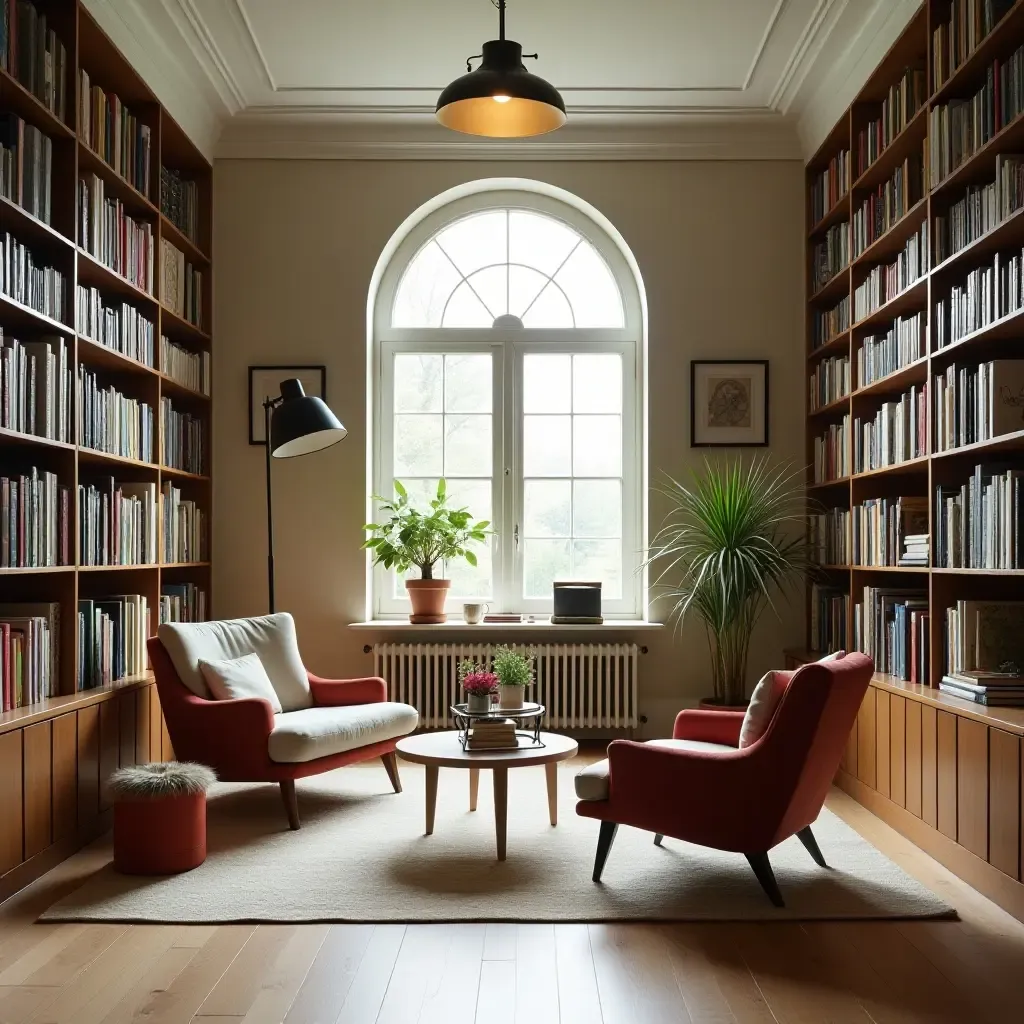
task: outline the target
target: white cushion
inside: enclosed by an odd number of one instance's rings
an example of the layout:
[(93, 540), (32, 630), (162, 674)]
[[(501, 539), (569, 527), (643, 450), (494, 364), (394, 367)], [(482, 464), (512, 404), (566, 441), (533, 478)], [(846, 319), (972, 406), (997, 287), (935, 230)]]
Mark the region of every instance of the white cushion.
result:
[[(609, 761), (605, 759), (588, 766), (579, 772), (575, 778), (575, 788), (578, 799), (585, 801), (601, 801), (609, 799)], [(734, 752), (736, 748), (727, 745), (695, 740), (656, 739), (647, 741), (647, 745), (670, 749), (712, 752)]]
[(269, 702), (275, 714), (282, 713), (281, 703), (258, 655), (253, 653), (237, 659), (213, 661), (200, 661), (200, 671), (215, 699), (222, 700), (249, 698), (259, 698)]
[(312, 707), (313, 701), (306, 672), (298, 650), (294, 621), (288, 612), (268, 616), (197, 623), (164, 623), (159, 626), (158, 635), (184, 685), (196, 695), (209, 699), (211, 695), (199, 667), (199, 662), (236, 659), (251, 653), (258, 654), (284, 711), (289, 712)]
[(280, 763), (301, 763), (406, 735), (414, 730), (418, 723), (418, 711), (409, 705), (392, 701), (340, 707), (315, 707), (277, 715), (268, 743), (270, 760)]

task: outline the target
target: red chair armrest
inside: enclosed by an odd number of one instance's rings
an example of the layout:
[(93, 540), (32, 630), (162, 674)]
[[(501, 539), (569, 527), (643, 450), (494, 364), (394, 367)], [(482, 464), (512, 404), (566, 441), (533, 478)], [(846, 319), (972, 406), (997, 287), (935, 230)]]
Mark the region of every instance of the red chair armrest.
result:
[(267, 761), (268, 739), (274, 726), (274, 714), (270, 702), (259, 698), (246, 698), (217, 701), (203, 699), (190, 693), (180, 699), (187, 709), (181, 721), (185, 733), (173, 736), (177, 756), (209, 764), (220, 772), (235, 771), (241, 766), (261, 766)]
[(384, 679), (377, 677), (372, 677), (342, 680), (331, 680), (318, 677), (307, 672), (314, 701), (317, 706), (345, 706), (378, 703), (387, 701), (387, 685)]
[(745, 716), (745, 712), (686, 709), (680, 712), (676, 718), (672, 738), (717, 743), (733, 746), (738, 745), (741, 728)]

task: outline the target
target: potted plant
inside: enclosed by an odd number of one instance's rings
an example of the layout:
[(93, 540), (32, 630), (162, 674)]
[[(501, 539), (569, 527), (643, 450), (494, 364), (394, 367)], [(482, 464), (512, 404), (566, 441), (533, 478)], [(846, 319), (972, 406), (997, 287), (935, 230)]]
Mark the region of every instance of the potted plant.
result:
[(653, 542), (648, 563), (661, 563), (654, 585), (665, 587), (673, 602), (670, 613), (678, 628), (690, 613), (695, 613), (704, 623), (711, 653), (713, 696), (700, 704), (718, 708), (745, 708), (748, 699), (746, 688), (748, 652), (754, 627), (775, 596), (798, 584), (812, 565), (804, 530), (804, 497), (796, 473), (787, 467), (773, 468), (764, 457), (746, 466), (738, 461), (724, 466), (707, 464), (689, 487), (670, 477), (660, 491), (670, 506), (665, 522)]
[(492, 669), (499, 683), (499, 707), (508, 710), (522, 709), (524, 703), (526, 687), (533, 682), (534, 674), (535, 655), (532, 649), (520, 651), (505, 645), (499, 645), (494, 651), (492, 658)]
[(475, 567), (478, 560), (468, 545), (485, 541), (489, 521), (474, 522), (474, 517), (464, 508), (449, 508), (445, 481), (442, 477), (438, 484), (435, 498), (430, 500), (430, 511), (420, 511), (411, 504), (406, 488), (396, 479), (394, 483), (396, 498), (392, 500), (374, 496), (386, 518), (384, 522), (367, 524), (365, 528), (371, 535), (362, 546), (372, 552), (372, 562), (404, 574), (414, 566), (420, 569), (420, 578), (405, 580), (412, 607), (411, 623), (433, 624), (446, 622), (444, 607), (450, 580), (433, 578), (435, 565), (462, 557)]
[(466, 660), (459, 664), (459, 677), (460, 683), (467, 696), (467, 711), (474, 713), (485, 713), (491, 710), (494, 695), (498, 692), (499, 684), (497, 675), (474, 661)]

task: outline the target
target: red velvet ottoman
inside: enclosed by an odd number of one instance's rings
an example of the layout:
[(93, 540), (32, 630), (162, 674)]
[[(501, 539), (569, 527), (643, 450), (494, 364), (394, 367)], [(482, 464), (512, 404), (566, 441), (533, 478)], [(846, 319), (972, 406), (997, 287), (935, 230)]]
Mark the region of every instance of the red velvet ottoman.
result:
[(111, 776), (108, 787), (114, 807), (114, 866), (119, 872), (136, 875), (154, 875), (180, 873), (198, 867), (206, 858), (206, 792), (217, 777), (210, 769), (198, 764), (167, 762), (141, 765), (122, 769)]

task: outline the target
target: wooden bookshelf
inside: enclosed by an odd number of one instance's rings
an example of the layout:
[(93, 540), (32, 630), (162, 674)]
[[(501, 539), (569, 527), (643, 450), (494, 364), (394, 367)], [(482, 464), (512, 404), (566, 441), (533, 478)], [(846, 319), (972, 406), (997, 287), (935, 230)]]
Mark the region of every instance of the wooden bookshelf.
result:
[[(37, 7), (66, 49), (65, 115), (62, 119), (6, 68), (0, 70), (0, 111), (15, 114), (51, 138), (52, 162), (49, 223), (10, 200), (0, 197), (0, 229), (26, 246), (38, 260), (63, 272), (66, 300), (61, 317), (50, 317), (0, 292), (0, 321), (5, 337), (22, 341), (58, 334), (66, 340), (71, 378), (71, 444), (0, 428), (0, 474), (33, 465), (53, 473), (70, 489), (72, 565), (0, 569), (0, 602), (59, 602), (61, 615), (59, 679), (54, 697), (0, 714), (0, 763), (25, 782), (15, 786), (7, 772), (0, 801), (0, 900), (100, 831), (109, 817), (101, 783), (118, 764), (173, 758), (151, 673), (110, 682), (86, 691), (77, 691), (78, 600), (117, 594), (145, 594), (154, 632), (163, 585), (190, 583), (205, 591), (208, 609), (211, 601), (211, 556), (184, 564), (163, 550), (160, 509), (157, 513), (158, 561), (154, 564), (122, 566), (80, 565), (78, 483), (112, 476), (117, 482), (155, 482), (158, 495), (168, 480), (206, 512), (208, 553), (212, 483), (212, 398), (171, 379), (162, 364), (161, 337), (196, 354), (212, 352), (212, 167), (94, 20), (81, 0), (38, 0)], [(88, 449), (78, 444), (76, 386), (79, 366), (152, 407), (156, 433), (151, 463)], [(103, 180), (105, 198), (120, 200), (129, 216), (150, 225), (153, 239), (153, 291), (143, 289), (89, 253), (80, 234), (79, 180), (94, 174)], [(148, 182), (131, 183), (83, 138), (80, 122), (80, 70), (87, 72), (91, 84), (119, 97), (127, 111), (150, 129), (151, 149)], [(96, 288), (105, 302), (131, 305), (154, 324), (154, 362), (151, 367), (75, 330), (79, 286)], [(163, 467), (162, 397), (204, 421), (203, 474)], [(166, 239), (203, 273), (202, 324), (192, 324), (166, 306), (162, 287), (161, 242)], [(168, 167), (196, 184), (199, 229), (192, 239), (161, 208), (161, 167)], [(36, 806), (44, 791), (53, 806)]]
[[(813, 182), (842, 149), (851, 151), (852, 187), (820, 222), (809, 229), (807, 245), (807, 379), (825, 359), (849, 357), (852, 393), (813, 410), (807, 406), (808, 513), (837, 508), (851, 511), (869, 498), (927, 497), (930, 567), (822, 565), (823, 584), (847, 595), (846, 647), (854, 649), (854, 611), (865, 585), (923, 590), (929, 613), (928, 674), (916, 683), (876, 672), (844, 758), (838, 784), (1013, 913), (1024, 914), (1024, 708), (985, 707), (938, 690), (945, 668), (945, 612), (961, 599), (1024, 599), (1024, 569), (937, 568), (935, 488), (965, 483), (976, 464), (996, 462), (1024, 468), (1024, 429), (946, 451), (936, 450), (932, 379), (951, 365), (973, 367), (992, 358), (1024, 357), (1024, 309), (1016, 310), (940, 349), (935, 335), (936, 303), (975, 269), (991, 264), (995, 254), (1024, 250), (1024, 208), (939, 262), (936, 258), (937, 221), (971, 187), (993, 182), (998, 155), (1024, 153), (1024, 114), (1019, 115), (934, 186), (930, 180), (928, 138), (934, 109), (953, 100), (969, 100), (983, 85), (993, 60), (1003, 64), (1024, 42), (1024, 0), (1018, 0), (946, 81), (934, 86), (933, 31), (950, 17), (951, 0), (926, 0), (807, 166), (807, 223), (811, 222)], [(928, 382), (926, 455), (898, 464), (860, 472), (853, 459), (854, 420), (871, 418), (881, 404)], [(854, 218), (863, 201), (912, 153), (923, 154), (923, 196), (859, 253), (854, 250)], [(924, 103), (868, 168), (856, 174), (858, 133), (878, 113), (879, 104), (910, 67), (925, 71)], [(896, 318), (922, 313), (926, 324), (923, 356), (864, 385), (857, 378), (857, 354), (865, 337), (886, 334)], [(890, 265), (924, 223), (928, 229), (928, 270), (879, 307), (857, 319), (854, 292), (873, 267)], [(848, 415), (851, 429), (847, 438), (850, 475), (834, 481), (814, 481), (814, 439)], [(812, 289), (814, 249), (828, 228), (847, 221), (850, 226), (850, 264), (822, 287)], [(849, 327), (815, 347), (815, 313), (829, 311), (844, 297), (850, 304)], [(820, 657), (811, 633), (809, 596), (807, 649), (787, 652), (792, 666)], [(972, 792), (985, 806), (982, 822), (967, 799)], [(852, 516), (845, 541), (853, 561)]]

